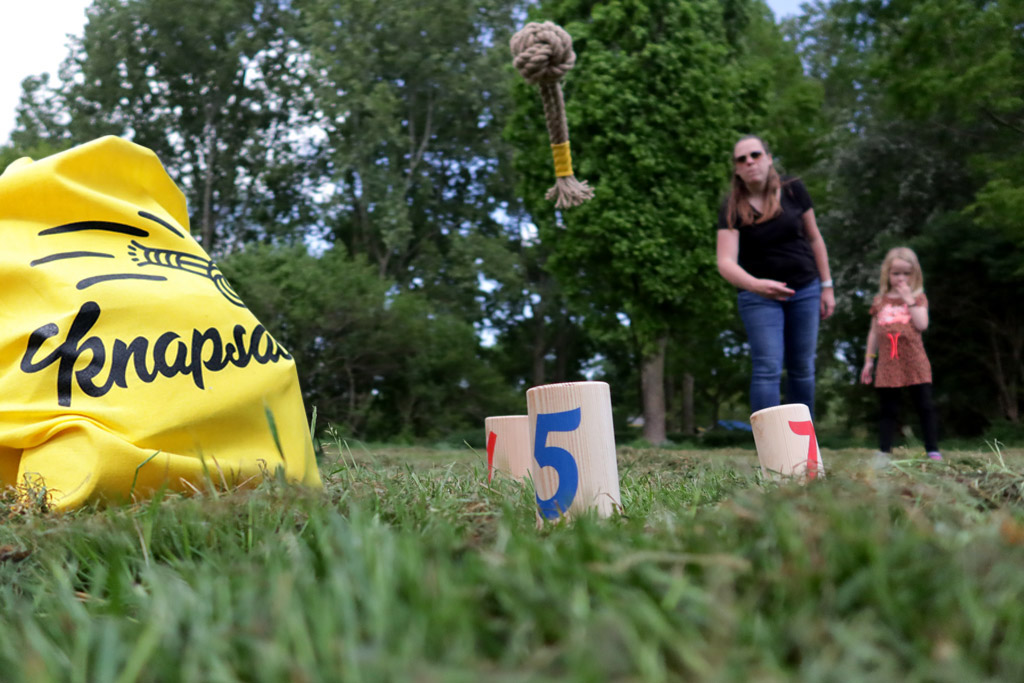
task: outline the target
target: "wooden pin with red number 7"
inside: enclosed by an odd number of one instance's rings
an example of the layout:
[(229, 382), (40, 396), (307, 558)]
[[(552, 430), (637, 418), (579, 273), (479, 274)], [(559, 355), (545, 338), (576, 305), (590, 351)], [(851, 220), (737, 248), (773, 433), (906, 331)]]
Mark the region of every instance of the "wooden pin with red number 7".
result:
[(529, 437), (529, 420), (527, 415), (519, 416), (494, 416), (485, 418), (485, 428), (488, 462), (488, 483), (490, 483), (495, 473), (502, 472), (517, 480), (525, 480), (529, 475), (530, 460), (532, 456)]
[(750, 417), (756, 448), (763, 475), (767, 478), (790, 477), (805, 477), (812, 479), (825, 476), (825, 472), (808, 406), (802, 404), (786, 404), (756, 411)]

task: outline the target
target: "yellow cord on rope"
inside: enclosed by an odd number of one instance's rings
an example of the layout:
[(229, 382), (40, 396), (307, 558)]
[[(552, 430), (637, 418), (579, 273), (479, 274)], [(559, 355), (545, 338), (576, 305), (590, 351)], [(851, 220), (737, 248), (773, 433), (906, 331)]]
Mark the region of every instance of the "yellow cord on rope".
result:
[(567, 140), (565, 143), (551, 144), (556, 177), (564, 177), (573, 175), (572, 163), (570, 149), (570, 144)]

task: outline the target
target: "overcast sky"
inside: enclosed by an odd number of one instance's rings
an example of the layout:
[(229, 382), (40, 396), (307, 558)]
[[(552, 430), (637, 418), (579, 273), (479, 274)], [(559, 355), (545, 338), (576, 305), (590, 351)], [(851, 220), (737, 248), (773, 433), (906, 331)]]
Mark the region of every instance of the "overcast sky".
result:
[[(80, 35), (85, 22), (85, 9), (91, 4), (91, 0), (0, 0), (0, 104), (0, 144), (6, 144), (15, 122), (15, 111), (21, 92), (21, 81), (28, 76), (48, 72), (55, 78), (61, 62), (67, 54), (67, 34)], [(768, 0), (768, 4), (779, 17), (798, 13), (801, 0)]]

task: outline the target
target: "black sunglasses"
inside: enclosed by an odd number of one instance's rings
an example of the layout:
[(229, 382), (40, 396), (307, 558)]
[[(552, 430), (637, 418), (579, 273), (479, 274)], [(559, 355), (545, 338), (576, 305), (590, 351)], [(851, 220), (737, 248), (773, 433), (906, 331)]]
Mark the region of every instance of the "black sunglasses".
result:
[[(765, 153), (762, 151), (754, 151), (748, 154), (752, 160), (756, 160), (761, 157)], [(747, 159), (747, 155), (741, 155), (735, 158), (735, 164), (741, 164), (745, 163)]]

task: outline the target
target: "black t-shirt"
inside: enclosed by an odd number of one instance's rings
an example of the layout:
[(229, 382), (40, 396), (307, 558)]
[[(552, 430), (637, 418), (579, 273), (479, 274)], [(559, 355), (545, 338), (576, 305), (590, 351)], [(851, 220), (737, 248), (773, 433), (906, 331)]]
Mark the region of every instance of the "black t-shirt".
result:
[[(804, 232), (803, 214), (814, 206), (804, 184), (798, 179), (783, 179), (780, 201), (782, 212), (774, 218), (763, 222), (740, 226), (738, 216), (733, 226), (739, 230), (739, 247), (738, 264), (752, 276), (780, 281), (795, 290), (811, 283), (819, 275), (812, 250)], [(726, 213), (727, 199), (720, 208), (718, 229), (727, 229)]]

